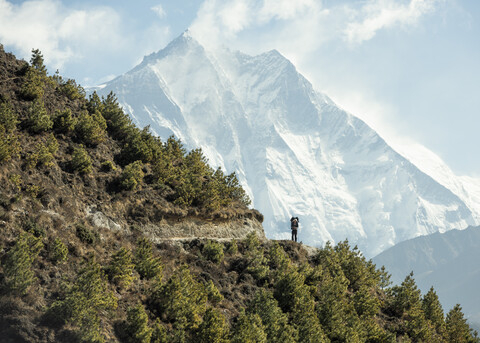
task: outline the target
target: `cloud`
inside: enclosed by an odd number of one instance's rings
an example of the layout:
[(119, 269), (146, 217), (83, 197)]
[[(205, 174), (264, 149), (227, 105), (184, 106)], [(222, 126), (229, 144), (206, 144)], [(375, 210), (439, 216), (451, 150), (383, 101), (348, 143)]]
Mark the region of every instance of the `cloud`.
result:
[(26, 1), (19, 5), (14, 5), (5, 0), (0, 0), (0, 40), (6, 45), (14, 47), (25, 58), (29, 56), (32, 48), (39, 48), (45, 57), (46, 62), (56, 68), (61, 68), (67, 61), (80, 58), (87, 51), (98, 48), (118, 50), (122, 43), (122, 37), (117, 33), (121, 23), (120, 17), (113, 9), (106, 7), (99, 7), (88, 10), (74, 10), (65, 8), (61, 2), (52, 0)]
[(407, 4), (402, 4), (394, 0), (375, 0), (367, 3), (358, 13), (354, 13), (354, 16), (363, 17), (358, 21), (348, 23), (344, 31), (345, 39), (351, 43), (360, 43), (372, 39), (379, 30), (384, 29), (391, 28), (395, 26), (411, 26), (416, 24), (422, 16), (433, 11), (438, 0), (412, 0)]
[(311, 29), (318, 32), (319, 26), (319, 20), (323, 15), (323, 11), (319, 2), (314, 0), (299, 0), (295, 1), (287, 0), (205, 0), (198, 12), (196, 18), (190, 27), (192, 34), (205, 46), (210, 47), (225, 44), (232, 48), (238, 48), (250, 53), (253, 47), (259, 47), (264, 50), (274, 46), (278, 49), (278, 45), (295, 42), (305, 42), (305, 46), (317, 46), (316, 42), (322, 40), (317, 36), (313, 39)]
[[(11, 49), (19, 58), (30, 59), (32, 49), (37, 48), (41, 50), (47, 66), (51, 72), (58, 68), (64, 76), (79, 74), (89, 75), (77, 81), (83, 84), (92, 85), (134, 66), (142, 56), (151, 53), (172, 38), (169, 25), (163, 25), (157, 22), (149, 23), (142, 23), (126, 20), (124, 13), (111, 7), (81, 3), (77, 4), (55, 0), (29, 0), (18, 4), (12, 1), (0, 0), (0, 41), (7, 49)], [(159, 16), (164, 12), (160, 6), (153, 6)]]
[[(205, 0), (190, 28), (194, 36), (205, 45), (215, 46), (222, 43), (234, 48), (240, 47), (244, 48), (253, 45), (263, 47), (268, 46), (285, 47), (287, 51), (297, 51), (297, 55), (314, 51), (324, 44), (334, 40), (339, 40), (351, 44), (360, 44), (373, 38), (379, 30), (389, 29), (395, 27), (402, 29), (416, 25), (421, 18), (435, 10), (437, 4), (446, 0), (408, 0), (408, 2), (396, 0), (371, 0), (359, 2), (333, 2), (329, 7), (325, 7), (319, 0)], [(242, 44), (243, 36), (247, 36), (251, 44)]]
[(155, 12), (159, 18), (165, 18), (167, 14), (161, 4), (158, 4), (158, 5), (151, 7), (151, 10)]

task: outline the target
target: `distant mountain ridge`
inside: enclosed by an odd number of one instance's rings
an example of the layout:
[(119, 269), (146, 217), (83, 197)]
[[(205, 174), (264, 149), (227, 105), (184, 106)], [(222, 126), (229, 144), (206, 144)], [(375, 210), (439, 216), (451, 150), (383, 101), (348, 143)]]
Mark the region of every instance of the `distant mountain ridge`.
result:
[(373, 256), (401, 241), (421, 235), (479, 224), (480, 207), (468, 199), (468, 190), (461, 194), (441, 184), (394, 150), (373, 130), (361, 120), (338, 107), (326, 95), (316, 92), (308, 81), (296, 71), (295, 66), (275, 50), (254, 57), (226, 50), (211, 51), (206, 49), (187, 32), (160, 51), (146, 57), (143, 62), (130, 71), (100, 87), (99, 93), (105, 95), (112, 91), (116, 94), (120, 103), (138, 126), (150, 125), (151, 130), (164, 139), (173, 134), (184, 142), (187, 147), (201, 147), (213, 166), (220, 166), (230, 172), (235, 170), (257, 209), (265, 215), (264, 227), (268, 238), (284, 239), (289, 237), (288, 219), (293, 215), (299, 216), (301, 225), (298, 239), (310, 245), (319, 246), (330, 240), (337, 242), (347, 238), (368, 256)]
[(392, 275), (392, 281), (399, 285), (407, 274), (413, 271), (415, 279), (423, 294), (433, 285), (445, 309), (452, 308), (456, 303), (461, 303), (466, 316), (478, 327), (480, 323), (480, 298), (478, 294), (478, 287), (480, 280), (480, 226), (476, 227), (470, 227), (464, 230), (452, 230), (442, 234), (438, 233), (416, 238), (402, 242), (373, 258), (374, 263), (378, 266), (384, 265)]

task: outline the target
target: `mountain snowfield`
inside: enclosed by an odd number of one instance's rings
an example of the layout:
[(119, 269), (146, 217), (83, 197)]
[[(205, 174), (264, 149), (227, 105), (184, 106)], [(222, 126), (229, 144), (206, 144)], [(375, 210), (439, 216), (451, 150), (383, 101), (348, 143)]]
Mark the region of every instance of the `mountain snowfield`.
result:
[(361, 120), (341, 109), (326, 96), (316, 91), (288, 60), (275, 50), (254, 57), (227, 50), (207, 50), (187, 32), (160, 51), (144, 58), (143, 62), (127, 73), (99, 87), (97, 93), (105, 95), (113, 91), (126, 111), (140, 128), (150, 124), (151, 131), (165, 139), (172, 134), (181, 139), (189, 149), (200, 146), (214, 168), (220, 166), (228, 172), (235, 171), (251, 198), (254, 206), (265, 215), (264, 228), (268, 238), (285, 239), (290, 237), (289, 220), (292, 215), (300, 217), (299, 240), (313, 246), (321, 246), (327, 241), (337, 242), (348, 238), (352, 245), (357, 245), (369, 258), (401, 241), (422, 235), (467, 227), (480, 223), (480, 181), (457, 178), (433, 153), (423, 150), (421, 159), (426, 165), (420, 168), (414, 164), (415, 154), (406, 158), (392, 148), (372, 129)]

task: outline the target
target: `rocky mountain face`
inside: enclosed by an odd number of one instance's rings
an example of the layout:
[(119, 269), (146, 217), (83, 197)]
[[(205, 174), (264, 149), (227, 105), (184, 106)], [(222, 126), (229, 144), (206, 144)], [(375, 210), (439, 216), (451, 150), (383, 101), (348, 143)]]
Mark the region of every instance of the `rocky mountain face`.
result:
[(99, 93), (105, 95), (112, 91), (117, 95), (120, 103), (140, 127), (147, 126), (164, 140), (172, 134), (179, 138), (189, 147), (201, 147), (213, 166), (220, 166), (228, 172), (235, 171), (251, 198), (254, 206), (265, 215), (264, 228), (268, 238), (284, 239), (289, 237), (289, 220), (292, 215), (300, 217), (299, 239), (308, 245), (319, 246), (330, 240), (336, 242), (346, 239), (359, 246), (366, 256), (374, 256), (397, 243), (414, 237), (477, 224), (480, 211), (460, 179), (436, 177), (442, 174), (435, 165), (435, 175), (424, 172), (406, 158), (393, 149), (372, 129), (361, 120), (341, 109), (325, 95), (315, 91), (310, 82), (297, 72), (295, 66), (275, 50), (256, 56), (252, 56), (226, 50), (208, 51), (186, 32), (162, 50), (147, 57), (134, 69), (98, 88)]
[(445, 308), (451, 308), (458, 303), (462, 304), (465, 314), (476, 327), (480, 327), (480, 298), (478, 294), (478, 285), (480, 281), (480, 267), (478, 263), (480, 259), (480, 227), (470, 227), (464, 230), (452, 230), (442, 234), (437, 233), (405, 241), (387, 250), (372, 259), (378, 265), (384, 265), (392, 275), (392, 281), (397, 284), (401, 283), (407, 274), (413, 271), (416, 282), (423, 293), (427, 292), (431, 286), (435, 287), (440, 300)]

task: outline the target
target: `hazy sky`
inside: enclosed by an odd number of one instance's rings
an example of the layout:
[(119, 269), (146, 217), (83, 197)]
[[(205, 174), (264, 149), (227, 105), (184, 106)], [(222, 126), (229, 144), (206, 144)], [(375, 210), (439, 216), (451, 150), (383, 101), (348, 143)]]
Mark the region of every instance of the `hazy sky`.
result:
[(126, 0), (14, 1), (0, 0), (0, 42), (8, 50), (29, 61), (32, 47), (41, 49), (51, 73), (58, 69), (62, 75), (75, 79), (84, 86), (99, 84), (127, 71), (140, 62), (143, 56), (160, 49), (188, 28), (205, 46), (225, 45), (252, 55), (276, 48), (297, 66), (298, 70), (311, 81), (316, 89), (327, 94), (339, 105), (363, 119), (393, 144), (405, 144), (411, 141), (419, 142), (435, 152), (458, 174), (480, 176), (479, 130), (480, 122), (480, 0), (210, 0), (146, 0), (136, 1)]

